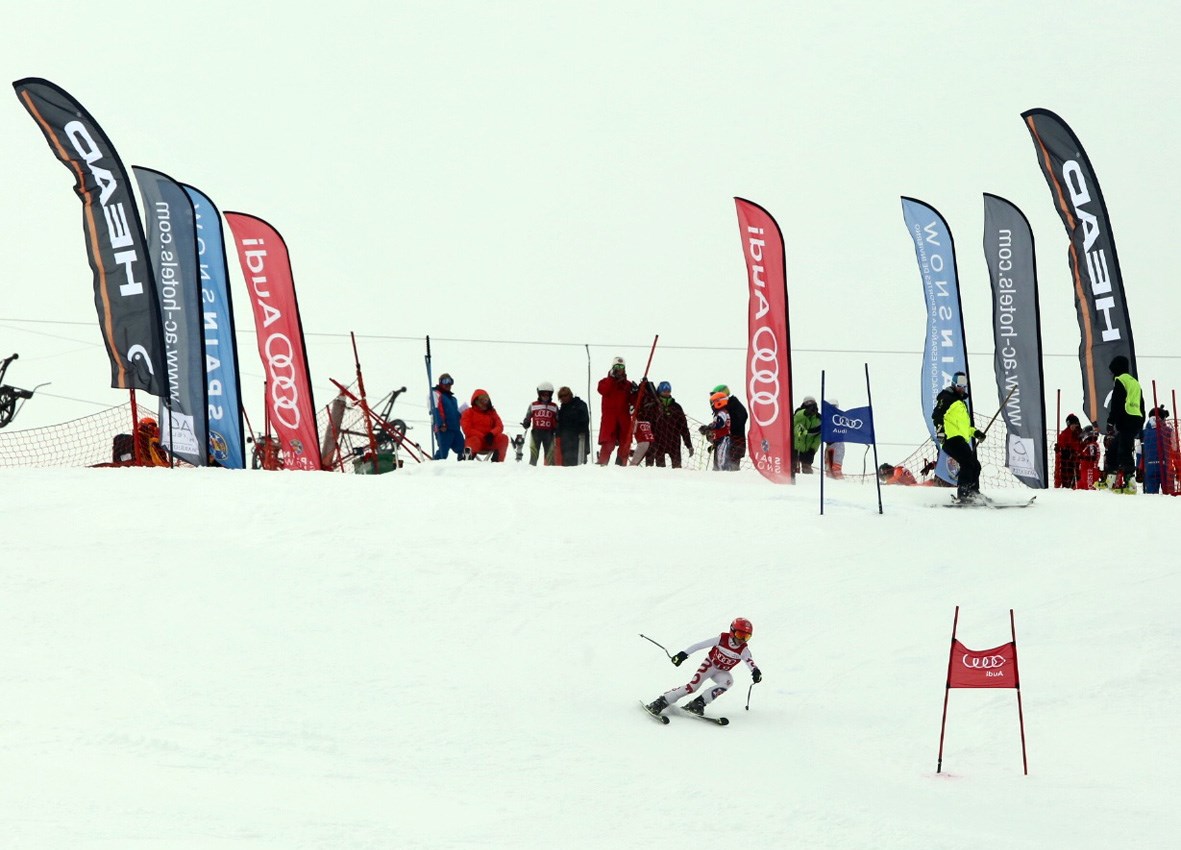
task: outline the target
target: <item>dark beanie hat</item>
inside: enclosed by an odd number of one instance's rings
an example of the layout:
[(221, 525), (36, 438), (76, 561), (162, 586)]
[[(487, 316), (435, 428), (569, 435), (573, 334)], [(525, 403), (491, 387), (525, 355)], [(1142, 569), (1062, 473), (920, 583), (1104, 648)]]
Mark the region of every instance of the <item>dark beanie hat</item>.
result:
[(1129, 362), (1127, 357), (1123, 355), (1118, 355), (1111, 360), (1109, 367), (1110, 372), (1114, 375), (1122, 374), (1128, 371), (1129, 366)]
[(1067, 416), (1065, 420), (1067, 424), (1081, 424), (1079, 418), (1076, 414), (1072, 413)]

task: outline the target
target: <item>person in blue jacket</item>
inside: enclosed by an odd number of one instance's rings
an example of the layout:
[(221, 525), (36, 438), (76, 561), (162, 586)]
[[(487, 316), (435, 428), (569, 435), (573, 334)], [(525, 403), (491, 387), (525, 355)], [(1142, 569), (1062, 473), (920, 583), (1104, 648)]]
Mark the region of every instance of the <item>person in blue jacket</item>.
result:
[(458, 460), (462, 460), (465, 441), (461, 428), (458, 402), (452, 391), (453, 379), (450, 374), (444, 373), (440, 376), (437, 386), (432, 389), (432, 406), (431, 410), (432, 428), (435, 434), (437, 449), (433, 457), (437, 460), (446, 460), (450, 451), (454, 451)]

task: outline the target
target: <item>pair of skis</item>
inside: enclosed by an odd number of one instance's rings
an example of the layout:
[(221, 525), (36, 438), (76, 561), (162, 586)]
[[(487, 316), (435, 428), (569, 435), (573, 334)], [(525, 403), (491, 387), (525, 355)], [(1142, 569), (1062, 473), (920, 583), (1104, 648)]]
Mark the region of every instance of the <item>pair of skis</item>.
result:
[[(686, 716), (712, 723), (718, 726), (725, 726), (729, 724), (729, 720), (725, 717), (711, 717), (697, 714), (681, 706), (680, 709)], [(652, 712), (644, 702), (638, 702), (645, 713), (657, 720), (662, 724), (666, 725), (670, 722), (668, 717), (661, 713)]]
[(1025, 508), (1033, 505), (1037, 497), (1036, 495), (1022, 501), (998, 501), (982, 494), (977, 493), (973, 499), (965, 501), (960, 500), (953, 494), (950, 502), (945, 504), (944, 507), (962, 508), (979, 507), (996, 509), (1017, 508)]

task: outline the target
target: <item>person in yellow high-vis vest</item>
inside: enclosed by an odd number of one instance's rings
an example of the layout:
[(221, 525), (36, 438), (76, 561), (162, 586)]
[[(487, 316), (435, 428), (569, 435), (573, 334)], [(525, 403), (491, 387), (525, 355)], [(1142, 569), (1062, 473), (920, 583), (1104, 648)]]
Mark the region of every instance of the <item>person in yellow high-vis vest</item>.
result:
[(1145, 422), (1145, 410), (1140, 383), (1129, 372), (1129, 359), (1123, 355), (1118, 355), (1109, 363), (1109, 370), (1114, 377), (1113, 390), (1110, 399), (1107, 424), (1115, 429), (1115, 473), (1107, 477), (1106, 486), (1115, 491), (1135, 494), (1135, 441), (1141, 432)]
[(950, 388), (953, 400), (943, 413), (942, 430), (944, 435), (942, 450), (960, 465), (957, 480), (957, 498), (961, 501), (971, 502), (978, 496), (981, 465), (976, 456), (974, 442), (983, 442), (985, 435), (973, 427), (966, 401), (969, 395), (967, 375), (957, 371)]

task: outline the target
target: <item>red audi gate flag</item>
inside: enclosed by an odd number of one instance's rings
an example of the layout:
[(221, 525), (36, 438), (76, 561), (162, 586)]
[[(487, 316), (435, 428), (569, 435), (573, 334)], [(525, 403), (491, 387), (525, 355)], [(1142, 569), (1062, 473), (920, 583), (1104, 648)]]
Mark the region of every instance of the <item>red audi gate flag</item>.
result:
[(949, 672), (948, 688), (1018, 688), (1015, 644), (1011, 642), (995, 648), (981, 651), (968, 650), (959, 640), (954, 640), (952, 646), (952, 659)]
[(268, 416), (281, 443), (284, 469), (317, 470), (321, 468), (320, 446), (305, 345), (287, 249), (280, 234), (264, 220), (242, 213), (226, 212), (224, 216), (234, 236), (254, 315), (259, 353), (266, 371)]
[(1018, 668), (1014, 616), (1010, 608), (1011, 641), (1000, 646), (980, 651), (970, 650), (956, 638), (959, 610), (957, 605), (954, 616), (940, 736), (937, 772), (941, 774), (949, 694), (952, 688), (1012, 688), (1016, 691), (1023, 765), (1023, 771), (1027, 776), (1028, 770), (1025, 744), (1023, 716)]
[(792, 425), (791, 364), (784, 245), (780, 229), (771, 214), (757, 204), (741, 198), (735, 198), (744, 256), (748, 273), (748, 359), (746, 371), (749, 418), (748, 445), (751, 459), (763, 476), (776, 483), (792, 483)]

